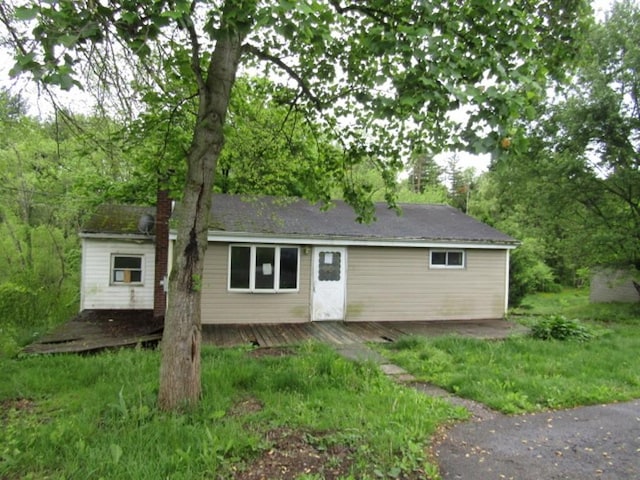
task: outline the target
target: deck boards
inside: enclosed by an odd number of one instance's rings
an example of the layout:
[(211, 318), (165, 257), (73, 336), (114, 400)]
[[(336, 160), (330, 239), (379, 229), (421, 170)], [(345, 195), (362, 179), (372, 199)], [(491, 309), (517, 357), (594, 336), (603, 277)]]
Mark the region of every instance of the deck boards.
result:
[[(518, 326), (503, 320), (480, 320), (482, 321), (356, 322), (327, 321), (286, 324), (252, 324), (202, 325), (202, 343), (224, 347), (245, 345), (259, 347), (279, 347), (313, 341), (337, 345), (345, 345), (367, 342), (396, 342), (401, 336), (412, 335), (433, 336), (453, 334), (483, 338), (503, 338), (518, 330)], [(161, 341), (162, 327), (149, 311), (107, 312), (95, 312), (81, 314), (25, 348), (24, 352), (33, 354), (85, 352)]]

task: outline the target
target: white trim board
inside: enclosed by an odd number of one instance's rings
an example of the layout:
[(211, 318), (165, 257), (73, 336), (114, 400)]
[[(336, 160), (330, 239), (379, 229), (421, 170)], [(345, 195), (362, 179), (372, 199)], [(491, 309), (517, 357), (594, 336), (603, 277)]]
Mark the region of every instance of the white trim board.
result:
[[(416, 239), (401, 240), (397, 239), (364, 239), (342, 238), (314, 238), (299, 236), (262, 236), (250, 233), (215, 233), (209, 232), (208, 242), (232, 242), (274, 244), (318, 245), (333, 246), (370, 246), (432, 248), (481, 249), (511, 250), (517, 248), (518, 244), (484, 243), (480, 242), (462, 241), (458, 242), (452, 241), (444, 241), (440, 242), (432, 240)], [(177, 236), (173, 232), (169, 237), (174, 241)]]

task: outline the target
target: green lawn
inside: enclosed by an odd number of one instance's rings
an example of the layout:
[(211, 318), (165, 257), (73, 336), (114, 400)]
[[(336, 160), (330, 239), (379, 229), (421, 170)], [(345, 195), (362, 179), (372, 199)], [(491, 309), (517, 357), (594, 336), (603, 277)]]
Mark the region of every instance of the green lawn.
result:
[[(330, 478), (355, 479), (402, 478), (437, 478), (437, 468), (430, 463), (426, 452), (432, 434), (440, 424), (468, 417), (465, 411), (392, 382), (374, 365), (349, 362), (324, 345), (306, 344), (272, 356), (258, 350), (205, 348), (203, 352), (203, 400), (197, 410), (182, 414), (165, 414), (156, 409), (159, 351), (125, 350), (91, 356), (0, 357), (0, 478), (28, 478), (245, 479), (248, 472), (264, 468), (263, 460), (279, 454), (301, 467), (298, 475), (283, 478), (320, 480), (331, 470)], [(640, 398), (640, 309), (638, 305), (589, 305), (583, 291), (531, 296), (513, 318), (531, 326), (552, 314), (581, 319), (596, 335), (589, 341), (545, 341), (522, 336), (500, 341), (483, 341), (454, 336), (432, 339), (409, 337), (383, 349), (385, 354), (420, 378), (508, 413), (533, 411)], [(302, 462), (312, 457), (319, 459), (315, 469), (307, 469)], [(299, 455), (308, 448), (311, 457)]]
[(640, 304), (612, 304), (590, 305), (585, 291), (570, 290), (557, 294), (539, 294), (525, 299), (525, 307), (516, 311), (513, 320), (531, 326), (544, 319), (546, 315), (563, 315), (569, 319), (578, 319), (596, 335), (586, 342), (570, 341), (540, 340), (526, 336), (513, 337), (503, 341), (484, 341), (452, 336), (434, 339), (408, 338), (386, 348), (384, 354), (419, 378), (441, 386), (458, 395), (476, 400), (506, 413), (518, 413), (627, 400), (640, 397)]
[[(349, 362), (325, 346), (309, 344), (277, 356), (258, 355), (250, 350), (205, 348), (203, 354), (203, 404), (194, 412), (172, 415), (159, 412), (156, 407), (159, 353), (154, 351), (128, 350), (91, 356), (64, 355), (0, 359), (0, 478), (75, 478), (198, 479), (232, 478), (272, 449), (275, 432), (283, 433), (313, 446), (316, 452), (339, 452), (324, 459), (345, 474), (339, 478), (389, 478), (407, 473), (407, 478), (422, 478), (435, 471), (425, 453), (431, 435), (441, 423), (467, 417), (466, 411), (392, 383), (374, 365)], [(322, 474), (308, 475), (299, 478), (320, 479)]]

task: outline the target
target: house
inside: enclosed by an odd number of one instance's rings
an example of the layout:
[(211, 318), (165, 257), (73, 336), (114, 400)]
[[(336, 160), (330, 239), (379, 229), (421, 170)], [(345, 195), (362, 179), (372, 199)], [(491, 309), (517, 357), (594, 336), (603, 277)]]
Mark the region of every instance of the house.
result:
[[(352, 322), (496, 319), (505, 316), (508, 295), (509, 251), (517, 246), (516, 240), (446, 205), (402, 204), (400, 216), (384, 204), (376, 204), (376, 221), (370, 224), (359, 224), (351, 207), (340, 201), (327, 211), (300, 199), (214, 194), (208, 236), (209, 242), (202, 281), (202, 323), (291, 323), (330, 320)], [(171, 241), (176, 236), (169, 231), (167, 246), (158, 230), (166, 227), (170, 208), (166, 198), (160, 200), (157, 212), (152, 208), (105, 205), (98, 209), (82, 230), (82, 264), (81, 309), (155, 309), (160, 315), (163, 311), (166, 269), (170, 269)]]

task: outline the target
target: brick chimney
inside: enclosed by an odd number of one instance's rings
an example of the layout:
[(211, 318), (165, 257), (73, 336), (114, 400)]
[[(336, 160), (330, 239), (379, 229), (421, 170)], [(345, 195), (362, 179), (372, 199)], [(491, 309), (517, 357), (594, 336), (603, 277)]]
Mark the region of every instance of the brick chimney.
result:
[(157, 192), (155, 223), (155, 270), (154, 293), (154, 318), (164, 318), (166, 307), (166, 292), (168, 268), (169, 240), (169, 221), (171, 214), (171, 201), (168, 190), (159, 188)]

